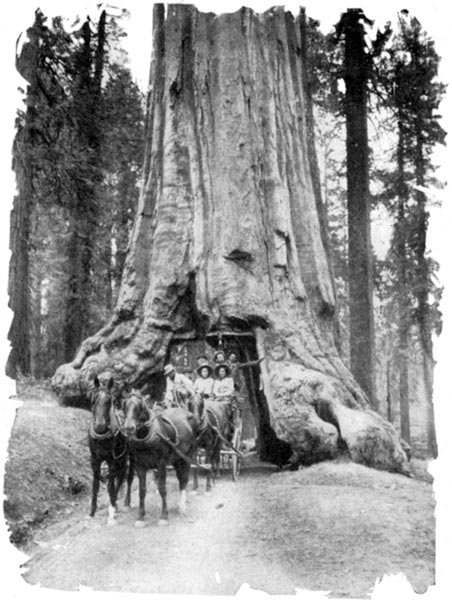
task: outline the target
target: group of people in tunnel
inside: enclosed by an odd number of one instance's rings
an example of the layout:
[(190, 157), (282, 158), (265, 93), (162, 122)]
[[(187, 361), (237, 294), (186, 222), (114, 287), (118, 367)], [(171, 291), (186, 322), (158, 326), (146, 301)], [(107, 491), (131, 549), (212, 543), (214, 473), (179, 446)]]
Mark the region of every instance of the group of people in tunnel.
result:
[(205, 399), (217, 401), (232, 401), (246, 395), (246, 386), (242, 370), (246, 367), (257, 365), (263, 359), (239, 363), (237, 352), (231, 351), (226, 359), (224, 350), (218, 350), (213, 357), (213, 366), (209, 362), (207, 356), (201, 355), (197, 357), (197, 366), (193, 374), (193, 380), (182, 373), (178, 373), (172, 364), (167, 364), (164, 369), (164, 374), (166, 378), (166, 387), (163, 402), (164, 407), (185, 405), (188, 398), (192, 395), (198, 395)]

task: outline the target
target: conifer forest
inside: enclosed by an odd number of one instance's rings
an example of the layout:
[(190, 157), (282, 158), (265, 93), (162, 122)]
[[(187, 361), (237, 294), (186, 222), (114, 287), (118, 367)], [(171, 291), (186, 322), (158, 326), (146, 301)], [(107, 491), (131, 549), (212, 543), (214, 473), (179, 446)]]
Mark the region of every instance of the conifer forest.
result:
[[(413, 13), (396, 9), (384, 27), (379, 27), (360, 9), (349, 9), (332, 22), (329, 33), (302, 9), (294, 25), (287, 20), (277, 65), (260, 40), (282, 24), (275, 18), (265, 31), (244, 11), (241, 18), (251, 42), (243, 68), (243, 109), (235, 121), (224, 112), (236, 110), (234, 73), (214, 50), (203, 81), (196, 70), (204, 59), (201, 36), (214, 25), (196, 20), (197, 33), (186, 30), (192, 45), (182, 43), (181, 69), (170, 86), (170, 61), (154, 55), (148, 92), (136, 84), (123, 43), (128, 12), (112, 14), (108, 8), (75, 23), (37, 11), (18, 47), (16, 68), (24, 80), (12, 154), (17, 187), (10, 222), (9, 306), (14, 313), (9, 332), (10, 352), (5, 372), (12, 378), (51, 379), (62, 366), (78, 358), (81, 365), (101, 345), (113, 363), (127, 364), (121, 353), (135, 334), (129, 325), (146, 303), (144, 290), (153, 289), (161, 305), (145, 325), (160, 332), (146, 339), (155, 359), (142, 352), (129, 371), (118, 369), (119, 376), (138, 384), (162, 371), (169, 347), (166, 336), (226, 327), (271, 330), (263, 346), (275, 362), (277, 348), (296, 363), (341, 380), (348, 405), (364, 403), (394, 426), (404, 449), (424, 458), (437, 456), (433, 400), (434, 364), (433, 341), (442, 329), (441, 299), (442, 285), (437, 276), (438, 264), (425, 245), (435, 190), (445, 186), (436, 176), (435, 149), (446, 142), (440, 107), (447, 86), (438, 77), (440, 59), (433, 39)], [(184, 231), (176, 228), (166, 259), (157, 241), (150, 264), (143, 257), (167, 221), (163, 208), (152, 212), (159, 203), (162, 173), (171, 171), (175, 189), (186, 189), (186, 170), (204, 198), (210, 197), (204, 187), (216, 188), (214, 209), (190, 209), (175, 201), (175, 211), (188, 211), (214, 232), (208, 246), (203, 236), (200, 262), (182, 266), (174, 283), (165, 263), (160, 272), (155, 263), (178, 262)], [(269, 266), (265, 264), (260, 225), (249, 221), (249, 244), (216, 226), (216, 214), (226, 221), (253, 210), (262, 207)], [(278, 437), (292, 443), (278, 398), (284, 385), (270, 363), (269, 372), (275, 401), (272, 415), (261, 427), (271, 424)], [(248, 160), (253, 163), (240, 200), (220, 189), (228, 175), (215, 153), (237, 171)], [(254, 297), (267, 301), (253, 277), (267, 280), (276, 298), (294, 298), (268, 319)], [(313, 202), (282, 208), (284, 193), (294, 197), (298, 180), (304, 181)], [(234, 268), (249, 305), (223, 282), (231, 273)], [(236, 136), (233, 124), (247, 114), (254, 125)], [(274, 77), (274, 90), (292, 90), (273, 104), (266, 98)], [(284, 342), (307, 324), (303, 339), (317, 338), (315, 342)], [(221, 291), (230, 304), (203, 291), (203, 281)], [(294, 106), (302, 116), (290, 132), (285, 129)], [(169, 56), (174, 33), (167, 25), (164, 49)], [(159, 35), (157, 8), (154, 14), (154, 48)], [(233, 64), (234, 43), (218, 28), (230, 50)], [(325, 420), (342, 422), (341, 411)], [(147, 242), (140, 234), (150, 220)], [(182, 29), (193, 21), (183, 15)], [(218, 104), (229, 103), (220, 117)], [(224, 266), (215, 267), (226, 250)], [(186, 165), (196, 155), (196, 169)], [(169, 288), (159, 292), (166, 276)], [(175, 114), (170, 126), (166, 110)], [(214, 147), (221, 135), (224, 146)], [(254, 192), (260, 201), (251, 205)], [(259, 397), (253, 410), (259, 413)]]

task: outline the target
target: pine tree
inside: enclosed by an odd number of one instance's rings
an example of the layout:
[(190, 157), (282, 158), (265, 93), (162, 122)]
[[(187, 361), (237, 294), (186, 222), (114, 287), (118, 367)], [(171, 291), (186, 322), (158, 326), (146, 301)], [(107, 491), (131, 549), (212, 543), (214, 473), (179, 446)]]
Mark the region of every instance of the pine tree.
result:
[[(438, 107), (444, 92), (444, 85), (437, 81), (439, 60), (433, 42), (422, 28), (418, 20), (403, 10), (399, 17), (399, 30), (392, 50), (393, 72), (393, 90), (392, 99), (398, 123), (398, 211), (397, 219), (398, 249), (398, 271), (403, 277), (399, 291), (400, 301), (400, 335), (405, 337), (410, 322), (417, 324), (423, 355), (424, 378), (427, 392), (428, 417), (428, 448), (430, 455), (435, 456), (437, 452), (432, 400), (433, 380), (433, 360), (432, 333), (439, 324), (435, 306), (430, 304), (429, 296), (433, 293), (438, 297), (438, 291), (434, 289), (432, 278), (435, 264), (426, 253), (426, 236), (428, 225), (428, 208), (426, 187), (435, 183), (433, 175), (435, 169), (431, 159), (432, 151), (435, 145), (444, 142), (445, 134), (439, 123)], [(408, 389), (402, 388), (400, 393), (408, 395)]]

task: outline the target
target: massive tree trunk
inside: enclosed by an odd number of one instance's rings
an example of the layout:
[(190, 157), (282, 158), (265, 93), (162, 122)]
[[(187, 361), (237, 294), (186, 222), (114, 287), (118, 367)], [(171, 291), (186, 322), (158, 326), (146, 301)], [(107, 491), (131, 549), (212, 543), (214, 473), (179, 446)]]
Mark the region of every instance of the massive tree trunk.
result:
[(279, 453), (290, 451), (294, 462), (306, 463), (334, 456), (345, 446), (354, 460), (381, 468), (404, 471), (407, 461), (394, 428), (368, 408), (368, 400), (338, 356), (334, 342), (333, 327), (335, 300), (328, 258), (322, 235), (323, 225), (312, 184), (307, 137), (307, 104), (303, 82), (303, 62), (300, 21), (279, 7), (259, 16), (249, 9), (222, 15), (206, 14), (186, 5), (154, 6), (153, 53), (145, 170), (146, 177), (130, 241), (117, 305), (112, 319), (102, 330), (84, 342), (73, 362), (59, 368), (52, 381), (61, 395), (83, 393), (94, 372), (112, 371), (117, 381), (158, 390), (163, 366), (178, 341), (199, 344), (215, 331), (252, 336), (247, 348), (248, 358), (265, 357), (260, 369), (246, 374), (260, 439), (261, 455), (283, 462)]

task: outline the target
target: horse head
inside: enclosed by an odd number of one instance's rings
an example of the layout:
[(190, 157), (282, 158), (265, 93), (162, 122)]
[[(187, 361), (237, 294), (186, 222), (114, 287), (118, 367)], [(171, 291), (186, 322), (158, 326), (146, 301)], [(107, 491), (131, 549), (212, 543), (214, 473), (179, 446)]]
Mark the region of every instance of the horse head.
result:
[(123, 427), (124, 431), (127, 436), (138, 436), (140, 431), (148, 428), (151, 415), (145, 399), (140, 392), (136, 390), (133, 390), (123, 398), (122, 406), (124, 414), (124, 420)]
[(207, 425), (207, 417), (205, 400), (202, 395), (194, 394), (189, 399), (187, 402), (187, 408), (189, 412), (193, 414), (195, 422), (195, 430), (199, 433), (204, 430)]
[(204, 413), (205, 409), (205, 402), (203, 396), (198, 394), (191, 394), (187, 400), (187, 405), (186, 403), (187, 408), (197, 419), (201, 419)]
[(111, 377), (105, 386), (101, 386), (97, 374), (94, 379), (94, 389), (91, 396), (92, 429), (92, 431), (95, 435), (105, 435), (110, 431), (111, 421), (112, 401), (113, 397), (112, 390), (114, 382)]

